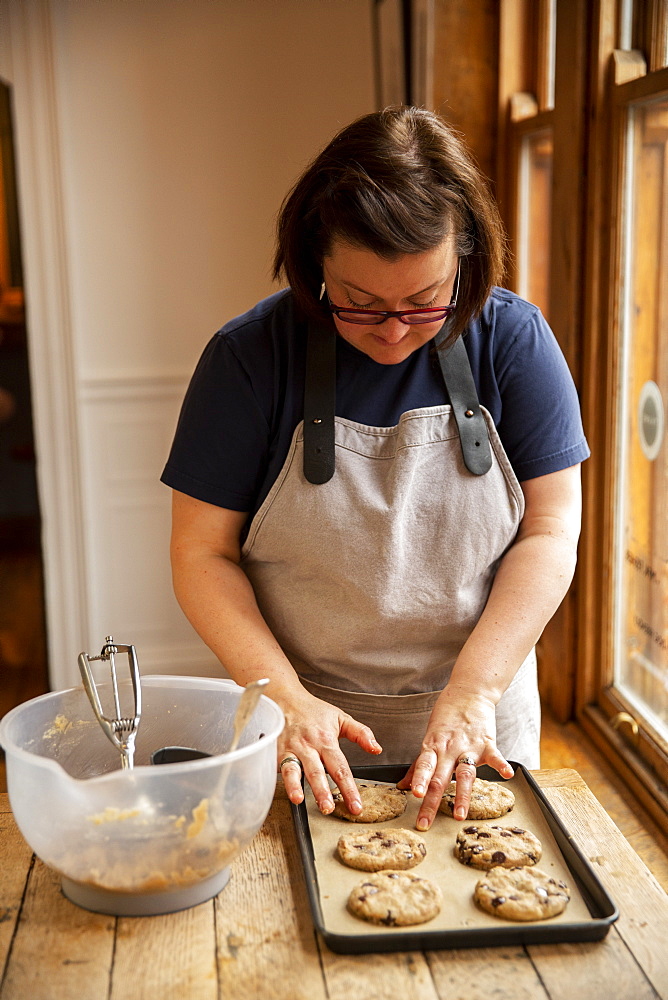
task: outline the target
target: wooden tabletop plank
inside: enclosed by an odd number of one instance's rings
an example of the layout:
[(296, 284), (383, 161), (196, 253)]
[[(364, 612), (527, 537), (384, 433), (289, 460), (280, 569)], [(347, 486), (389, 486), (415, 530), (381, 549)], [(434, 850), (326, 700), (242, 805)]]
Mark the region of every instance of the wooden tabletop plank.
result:
[(448, 950), (444, 952), (429, 952), (428, 959), (440, 1000), (491, 1000), (551, 1000), (542, 983), (525, 949), (521, 946)]
[(596, 942), (533, 946), (528, 947), (528, 951), (548, 992), (550, 1000), (574, 1000), (574, 984), (576, 984), (576, 998), (585, 997), (589, 1000), (657, 1000), (658, 995), (643, 974), (616, 929), (611, 929), (604, 940)]
[(5, 977), (0, 992), (0, 1000), (99, 1000), (108, 996), (114, 941), (115, 918), (91, 913), (72, 904), (61, 893), (59, 876), (36, 859), (29, 877), (19, 923), (14, 940)]
[[(668, 1000), (668, 949), (666, 945), (666, 928), (668, 924), (668, 896), (629, 844), (592, 793), (585, 785), (585, 791), (574, 787), (546, 788), (545, 793), (577, 844), (592, 864), (596, 873), (618, 907), (620, 916), (614, 927), (662, 1000)], [(611, 1000), (608, 992), (605, 1000)]]
[(11, 815), (0, 811), (0, 842), (2, 846), (3, 865), (0, 869), (0, 970), (4, 969), (17, 923), (24, 889), (32, 863), (32, 852), (19, 832)]
[(288, 997), (292, 1000), (325, 1000), (326, 994), (308, 901), (295, 841), (289, 803), (279, 796), (274, 802), (267, 820), (248, 848), (233, 864), (230, 882), (216, 900), (216, 929), (218, 948), (218, 972), (221, 996), (242, 1000), (271, 1000)]
[[(362, 993), (366, 1000), (436, 1000), (440, 1000), (425, 956), (418, 952), (400, 952), (381, 954), (349, 955), (334, 953), (321, 941), (321, 951), (324, 975), (327, 983), (328, 996), (333, 1000), (350, 1000)], [(363, 976), (364, 988), (360, 991), (361, 976)]]
[(210, 901), (176, 913), (150, 917), (118, 918), (112, 985), (110, 1000), (156, 1000), (216, 1000), (218, 993), (215, 948), (214, 903)]

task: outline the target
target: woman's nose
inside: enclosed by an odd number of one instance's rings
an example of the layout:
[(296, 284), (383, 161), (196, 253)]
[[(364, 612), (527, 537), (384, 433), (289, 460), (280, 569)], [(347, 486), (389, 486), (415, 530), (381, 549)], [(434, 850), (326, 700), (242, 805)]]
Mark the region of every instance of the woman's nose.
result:
[(406, 324), (402, 323), (397, 317), (389, 317), (380, 325), (379, 330), (380, 335), (389, 343), (395, 344), (401, 341), (409, 331), (410, 327)]

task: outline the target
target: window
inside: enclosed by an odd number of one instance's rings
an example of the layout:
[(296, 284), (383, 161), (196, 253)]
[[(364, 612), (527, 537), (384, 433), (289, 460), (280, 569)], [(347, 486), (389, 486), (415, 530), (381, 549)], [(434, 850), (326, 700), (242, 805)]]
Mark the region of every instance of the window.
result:
[(581, 720), (607, 753), (651, 814), (661, 823), (668, 812), (668, 460), (665, 419), (668, 391), (668, 74), (665, 65), (665, 16), (644, 24), (643, 50), (616, 50), (611, 56), (613, 72), (608, 77), (610, 175), (601, 195), (610, 212), (608, 259), (600, 261), (600, 273), (606, 284), (599, 300), (606, 321), (595, 337), (610, 374), (606, 404), (593, 405), (594, 384), (588, 389), (595, 436), (606, 452), (593, 485), (606, 500), (598, 542), (599, 563), (610, 568), (610, 573), (598, 584), (593, 550), (589, 551), (584, 570), (588, 584), (599, 597), (603, 611), (598, 626), (599, 654), (586, 656), (579, 706)]
[(518, 263), (517, 284), (519, 294), (539, 307), (549, 320), (550, 238), (552, 210), (553, 141), (551, 129), (531, 131), (522, 138), (519, 149), (517, 239), (517, 255)]
[(615, 613), (613, 686), (636, 715), (640, 714), (662, 744), (668, 747), (668, 458), (665, 445), (664, 399), (668, 401), (668, 95), (628, 106), (625, 123), (625, 162), (621, 194), (623, 203), (622, 268), (627, 280), (620, 290), (620, 337), (617, 495), (615, 509), (616, 532), (614, 585)]
[(499, 193), (515, 263), (510, 285), (542, 308), (556, 333), (578, 384), (592, 457), (582, 468), (585, 503), (579, 564), (574, 587), (541, 640), (539, 658), (542, 697), (563, 720), (574, 714), (654, 818), (664, 826), (668, 812), (668, 383), (668, 7), (664, 0), (561, 0), (553, 6), (545, 0), (503, 0), (500, 6), (499, 105)]

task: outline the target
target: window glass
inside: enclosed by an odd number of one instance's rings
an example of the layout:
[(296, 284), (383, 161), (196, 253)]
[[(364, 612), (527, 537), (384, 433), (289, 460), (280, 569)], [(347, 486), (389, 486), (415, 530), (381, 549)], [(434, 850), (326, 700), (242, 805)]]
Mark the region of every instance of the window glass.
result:
[(625, 194), (624, 275), (621, 339), (619, 447), (620, 465), (617, 499), (615, 685), (664, 741), (668, 739), (668, 466), (664, 415), (668, 394), (668, 97), (632, 107), (628, 121)]
[(550, 235), (551, 229), (553, 146), (551, 131), (544, 130), (523, 136), (520, 148), (519, 193), (518, 289), (521, 296), (540, 307), (549, 320)]

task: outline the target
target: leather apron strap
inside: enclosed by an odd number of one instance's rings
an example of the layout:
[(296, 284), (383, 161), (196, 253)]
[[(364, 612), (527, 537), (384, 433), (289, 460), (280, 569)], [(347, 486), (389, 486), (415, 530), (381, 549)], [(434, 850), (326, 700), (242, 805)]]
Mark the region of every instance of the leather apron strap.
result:
[(439, 363), (459, 432), (464, 462), (469, 471), (475, 475), (483, 475), (491, 469), (492, 459), (491, 450), (487, 428), (479, 403), (476, 389), (463, 337), (459, 336), (448, 350), (439, 349), (440, 340), (436, 345)]
[[(315, 485), (324, 484), (332, 478), (335, 469), (334, 424), (336, 393), (336, 331), (322, 326), (309, 323), (304, 401), (304, 437), (303, 469), (306, 480)], [(488, 472), (492, 463), (491, 449), (486, 424), (480, 407), (467, 353), (461, 335), (448, 350), (437, 350), (439, 363), (458, 429), (464, 462), (471, 474), (479, 476)], [(438, 335), (443, 335), (445, 324)]]
[(326, 484), (332, 477), (335, 469), (334, 425), (336, 392), (336, 332), (319, 325), (309, 324), (307, 347), (305, 388), (304, 396), (303, 467), (305, 478), (314, 485)]

